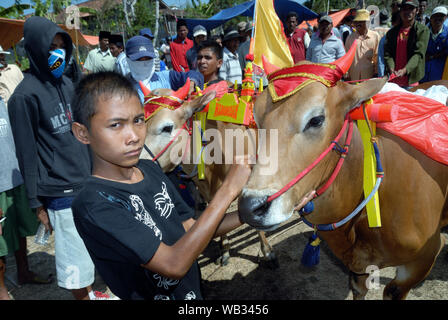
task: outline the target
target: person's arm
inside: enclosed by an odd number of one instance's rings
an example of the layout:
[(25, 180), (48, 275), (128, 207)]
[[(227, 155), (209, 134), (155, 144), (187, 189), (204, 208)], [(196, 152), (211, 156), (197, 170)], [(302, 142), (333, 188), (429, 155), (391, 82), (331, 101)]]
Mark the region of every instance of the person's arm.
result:
[(152, 258), (144, 266), (152, 271), (172, 279), (181, 279), (188, 271), (193, 263), (206, 247), (214, 235), (224, 217), (226, 211), (232, 202), (240, 192), (242, 188), (246, 183), (251, 171), (250, 166), (246, 160), (246, 164), (237, 164), (233, 165), (224, 182), (206, 209), (194, 224), (190, 225), (187, 231), (175, 244), (171, 246), (161, 243), (158, 249)]
[(90, 51), (84, 63), (84, 66), (83, 66), (87, 73), (90, 73), (92, 71), (93, 67), (92, 55), (92, 51)]
[[(172, 70), (170, 71), (169, 72), (169, 78), (172, 90), (176, 90), (182, 87), (185, 83), (188, 77), (189, 79), (190, 77), (190, 81), (194, 82), (194, 84), (202, 89), (203, 87), (204, 81), (203, 76), (202, 74), (198, 72), (193, 70), (186, 72), (179, 72)], [(193, 88), (194, 90), (194, 85)]]
[(8, 102), (8, 111), (16, 149), (16, 153), (19, 165), (25, 184), (30, 207), (37, 208), (42, 205), (37, 196), (38, 163), (37, 145), (36, 141), (39, 122), (39, 117), (36, 104), (31, 97), (20, 94), (13, 94)]
[(36, 210), (37, 217), (44, 225), (48, 231), (52, 232), (52, 227), (49, 220), (48, 215), (43, 203), (38, 199), (37, 192), (38, 166), (38, 159), (36, 139), (39, 122), (39, 116), (37, 111), (37, 107), (33, 99), (21, 94), (15, 94), (8, 101), (9, 105), (8, 112), (11, 124), (19, 167), (23, 177), (29, 203), (30, 207)]
[(396, 45), (396, 41), (395, 43), (392, 39), (393, 35), (392, 30), (394, 29), (392, 29), (387, 32), (385, 36), (384, 47), (384, 61), (387, 68), (390, 74), (394, 73), (395, 69), (395, 63), (394, 59), (393, 52), (395, 52), (394, 48), (392, 46)]
[(310, 37), (308, 33), (309, 32), (305, 32), (304, 36), (304, 40), (303, 38), (305, 47), (307, 50), (309, 46), (311, 39), (310, 41)]
[(429, 29), (425, 27), (421, 27), (423, 28), (418, 28), (416, 36), (417, 36), (416, 43), (416, 47), (412, 55), (408, 61), (406, 65), (406, 73), (408, 74), (412, 73), (415, 69), (419, 68), (420, 64), (425, 63), (425, 57), (428, 44), (429, 40)]

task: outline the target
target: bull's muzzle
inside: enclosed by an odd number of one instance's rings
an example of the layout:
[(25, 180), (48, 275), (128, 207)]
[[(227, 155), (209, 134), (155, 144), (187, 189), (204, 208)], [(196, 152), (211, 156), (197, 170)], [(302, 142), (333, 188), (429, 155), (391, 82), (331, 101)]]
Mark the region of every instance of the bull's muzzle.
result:
[(268, 196), (241, 195), (238, 201), (238, 206), (239, 214), (241, 221), (247, 223), (255, 228), (263, 226), (262, 221), (263, 217), (269, 209), (271, 202), (267, 202)]

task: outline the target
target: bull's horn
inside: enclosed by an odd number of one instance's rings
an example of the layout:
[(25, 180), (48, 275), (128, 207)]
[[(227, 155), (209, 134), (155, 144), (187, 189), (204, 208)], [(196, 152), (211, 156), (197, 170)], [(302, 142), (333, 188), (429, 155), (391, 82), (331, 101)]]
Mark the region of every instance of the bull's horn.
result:
[(280, 68), (268, 62), (267, 58), (263, 55), (262, 55), (261, 59), (262, 57), (263, 68), (266, 74), (267, 75), (268, 75), (280, 69)]
[(147, 88), (142, 82), (143, 81), (139, 81), (139, 84), (144, 96), (146, 96), (150, 95), (151, 92), (150, 89)]
[(188, 95), (190, 88), (190, 78), (187, 78), (187, 80), (183, 87), (182, 87), (173, 93), (173, 96), (181, 100), (184, 100)]
[(357, 41), (355, 40), (351, 46), (349, 50), (344, 56), (333, 62), (331, 64), (338, 66), (342, 71), (344, 75), (348, 70), (349, 70), (354, 58), (356, 50)]

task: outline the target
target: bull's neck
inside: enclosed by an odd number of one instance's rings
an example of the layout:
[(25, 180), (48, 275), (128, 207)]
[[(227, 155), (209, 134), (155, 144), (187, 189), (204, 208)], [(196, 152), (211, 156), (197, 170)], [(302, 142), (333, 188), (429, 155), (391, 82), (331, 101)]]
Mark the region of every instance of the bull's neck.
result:
[[(363, 146), (360, 134), (356, 125), (354, 125), (353, 136), (349, 150), (343, 165), (338, 175), (331, 186), (322, 194), (314, 200), (315, 208), (313, 212), (305, 217), (311, 224), (329, 224), (339, 222), (350, 214), (363, 199)], [(335, 231), (322, 232), (323, 236), (330, 241), (336, 237), (341, 250), (350, 247), (353, 239), (350, 235), (350, 230), (354, 225), (354, 223), (362, 213)], [(340, 156), (335, 152), (328, 158), (328, 166), (334, 168)], [(345, 239), (344, 243), (341, 247), (341, 237)], [(325, 180), (331, 175), (331, 169)]]

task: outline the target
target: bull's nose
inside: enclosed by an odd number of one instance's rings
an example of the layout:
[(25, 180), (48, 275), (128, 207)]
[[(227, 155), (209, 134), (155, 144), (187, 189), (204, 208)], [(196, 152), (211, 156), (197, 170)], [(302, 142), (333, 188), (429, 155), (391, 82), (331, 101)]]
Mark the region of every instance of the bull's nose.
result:
[(267, 202), (268, 196), (259, 197), (247, 195), (239, 197), (238, 203), (238, 207), (239, 213), (241, 220), (247, 223), (252, 220), (257, 216), (261, 215), (267, 211), (270, 205), (270, 202)]

